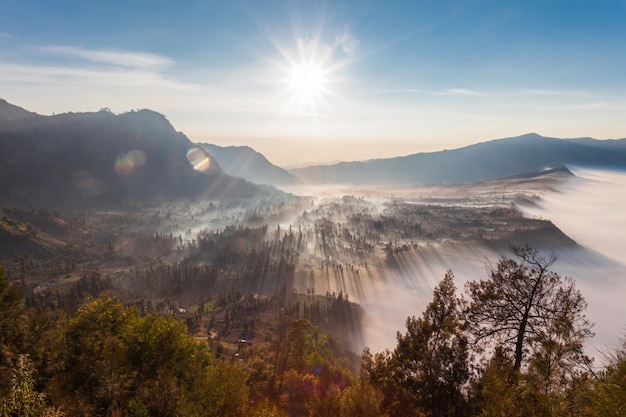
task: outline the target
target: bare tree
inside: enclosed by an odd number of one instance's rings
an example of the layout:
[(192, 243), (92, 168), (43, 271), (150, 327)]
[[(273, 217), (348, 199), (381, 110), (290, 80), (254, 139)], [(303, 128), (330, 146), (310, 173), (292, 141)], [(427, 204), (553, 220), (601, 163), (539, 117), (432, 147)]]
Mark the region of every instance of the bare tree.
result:
[[(512, 347), (514, 354), (514, 370), (519, 370), (522, 365), (525, 353), (529, 351), (538, 352), (543, 348), (547, 337), (553, 342), (569, 346), (564, 352), (582, 353), (582, 340), (593, 335), (590, 329), (592, 325), (585, 317), (586, 302), (575, 286), (572, 278), (563, 278), (549, 269), (557, 259), (553, 254), (544, 257), (537, 249), (525, 245), (511, 247), (511, 251), (517, 259), (501, 258), (495, 267), (488, 265), (489, 280), (467, 282), (466, 290), (470, 298), (467, 313), (468, 322), (476, 342), (491, 341)], [(554, 334), (558, 328), (558, 337), (549, 337)]]

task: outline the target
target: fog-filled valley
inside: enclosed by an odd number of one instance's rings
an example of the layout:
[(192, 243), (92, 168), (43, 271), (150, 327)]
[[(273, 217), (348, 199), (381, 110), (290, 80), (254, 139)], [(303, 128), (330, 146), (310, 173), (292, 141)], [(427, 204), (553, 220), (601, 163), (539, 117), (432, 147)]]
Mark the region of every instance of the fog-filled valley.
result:
[(558, 252), (559, 261), (555, 264), (555, 269), (576, 279), (577, 285), (583, 293), (589, 304), (588, 315), (596, 324), (595, 331), (597, 336), (589, 343), (592, 354), (618, 344), (624, 332), (625, 327), (626, 307), (620, 294), (626, 294), (626, 260), (624, 256), (624, 241), (623, 232), (626, 228), (626, 216), (622, 208), (626, 203), (626, 173), (622, 171), (612, 171), (572, 168), (577, 178), (566, 184), (556, 192), (543, 195), (539, 206), (523, 208), (525, 215), (547, 218), (554, 222), (563, 232), (576, 241), (580, 248)]
[[(547, 245), (544, 249), (554, 251), (558, 259), (553, 270), (573, 278), (589, 303), (588, 316), (595, 324), (596, 336), (588, 343), (588, 353), (601, 358), (601, 353), (620, 342), (625, 324), (626, 308), (619, 294), (626, 294), (626, 284), (623, 279), (626, 274), (626, 266), (623, 255), (623, 232), (626, 226), (626, 218), (620, 208), (626, 203), (625, 185), (626, 175), (622, 172), (582, 169), (573, 171), (577, 176), (553, 190), (542, 192), (535, 206), (523, 205), (519, 206), (526, 217), (548, 219), (577, 243), (576, 247), (554, 247)], [(468, 245), (437, 249), (433, 255), (414, 260), (410, 267), (413, 278), (422, 277), (420, 281), (434, 285), (447, 269), (452, 269), (460, 285), (468, 279), (474, 279), (485, 275), (485, 263), (508, 253), (505, 249), (495, 250)], [(405, 316), (415, 313), (411, 309), (421, 310), (429, 301), (428, 291), (415, 290), (415, 283), (408, 285), (391, 285), (390, 291), (395, 291), (396, 297), (391, 305), (398, 309), (397, 314), (384, 303), (375, 307), (381, 308), (383, 318), (385, 312), (395, 319), (396, 326), (389, 326), (383, 319), (378, 328), (382, 329), (397, 328), (404, 320)], [(395, 333), (388, 331), (384, 339), (373, 337), (368, 340), (391, 340)]]
[[(350, 198), (343, 198), (344, 203), (356, 196), (373, 213), (382, 213), (386, 202), (405, 200), (411, 204), (431, 204), (459, 209), (467, 207), (515, 205), (525, 218), (550, 221), (557, 229), (540, 235), (537, 229), (521, 238), (518, 232), (509, 236), (513, 239), (494, 244), (486, 231), (487, 239), (479, 242), (460, 236), (421, 241), (413, 235), (417, 246), (408, 251), (399, 251), (392, 263), (387, 262), (382, 245), (368, 269), (360, 268), (358, 277), (345, 278), (346, 272), (327, 280), (327, 276), (316, 280), (315, 287), (334, 292), (343, 291), (363, 306), (366, 313), (365, 343), (376, 351), (393, 347), (397, 330), (401, 328), (407, 316), (419, 314), (430, 301), (432, 290), (449, 269), (453, 271), (457, 284), (461, 289), (466, 281), (485, 278), (487, 263), (496, 261), (500, 256), (511, 256), (506, 244), (529, 242), (547, 252), (553, 252), (558, 257), (553, 270), (574, 279), (588, 302), (588, 316), (595, 324), (596, 335), (588, 344), (588, 353), (600, 357), (602, 352), (620, 342), (626, 314), (626, 308), (621, 298), (614, 294), (626, 294), (626, 264), (623, 257), (623, 232), (626, 226), (626, 217), (619, 208), (626, 203), (625, 185), (626, 176), (625, 172), (587, 169), (573, 169), (574, 177), (568, 177), (557, 184), (544, 183), (545, 178), (526, 188), (503, 182), (461, 187), (422, 187), (391, 189), (332, 190), (313, 187), (311, 195), (319, 191), (318, 204), (323, 205), (334, 200), (339, 205), (341, 192), (351, 192)], [(309, 280), (296, 280), (297, 287), (302, 288), (314, 285)], [(380, 237), (381, 242), (401, 238), (396, 235)], [(396, 243), (401, 247), (412, 239)], [(558, 230), (574, 241), (569, 242)]]
[[(181, 410), (190, 415), (240, 415), (246, 410), (260, 415), (360, 415), (357, 404), (369, 398), (374, 416), (402, 416), (426, 409), (432, 415), (482, 415), (490, 407), (508, 407), (499, 388), (531, 416), (557, 406), (582, 411), (610, 378), (622, 355), (626, 263), (623, 259), (626, 193), (624, 140), (558, 139), (532, 134), (486, 142), (457, 150), (417, 154), (403, 161), (396, 174), (374, 181), (396, 158), (329, 168), (307, 167), (308, 178), (298, 179), (247, 146), (226, 148), (194, 143), (156, 112), (142, 110), (116, 115), (109, 111), (41, 116), (0, 101), (0, 149), (7, 160), (0, 169), (0, 327), (0, 398), (16, 395), (20, 378), (42, 391), (29, 400), (48, 413), (64, 415), (172, 415)], [(0, 402), (0, 416), (14, 415), (24, 400)], [(359, 180), (347, 186), (337, 168)], [(426, 404), (421, 389), (440, 399)], [(549, 149), (549, 156), (533, 157), (541, 149)], [(365, 166), (370, 178), (359, 177)], [(580, 168), (569, 161), (587, 162)], [(447, 377), (445, 390), (438, 385)]]

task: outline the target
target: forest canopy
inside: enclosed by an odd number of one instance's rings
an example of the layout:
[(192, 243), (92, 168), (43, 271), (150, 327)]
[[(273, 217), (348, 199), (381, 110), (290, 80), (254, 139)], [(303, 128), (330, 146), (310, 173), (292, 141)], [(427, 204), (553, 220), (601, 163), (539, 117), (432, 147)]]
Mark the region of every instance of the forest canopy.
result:
[(266, 330), (265, 342), (229, 350), (215, 341), (194, 339), (185, 323), (177, 317), (139, 309), (106, 292), (88, 300), (74, 312), (45, 311), (25, 299), (0, 268), (0, 416), (104, 415), (153, 416), (187, 415), (192, 416), (328, 416), (335, 415), (358, 416), (474, 416), (519, 415), (582, 416), (624, 415), (626, 392), (626, 345), (614, 350), (602, 366), (594, 368), (581, 348), (585, 338), (591, 337), (591, 325), (584, 317), (584, 300), (571, 281), (549, 270), (554, 257), (545, 257), (533, 247), (512, 247), (513, 258), (502, 257), (489, 271), (486, 279), (467, 283), (465, 294), (458, 294), (453, 274), (450, 270), (435, 288), (432, 299), (421, 316), (407, 318), (405, 332), (398, 332), (396, 348), (374, 354), (365, 348), (358, 371), (351, 363), (351, 355), (335, 340), (292, 310), (276, 305), (275, 328)]

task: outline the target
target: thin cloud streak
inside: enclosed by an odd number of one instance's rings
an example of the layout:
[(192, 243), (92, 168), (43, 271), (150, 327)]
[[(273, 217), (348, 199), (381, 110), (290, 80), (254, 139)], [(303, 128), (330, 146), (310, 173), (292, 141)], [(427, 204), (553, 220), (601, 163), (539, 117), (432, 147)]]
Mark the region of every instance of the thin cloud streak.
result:
[(173, 65), (174, 63), (170, 58), (154, 54), (119, 50), (92, 50), (71, 46), (49, 46), (40, 48), (43, 52), (53, 54), (71, 56), (97, 63), (115, 66), (141, 69), (156, 70), (162, 69)]
[(43, 66), (5, 63), (0, 62), (0, 80), (4, 83), (30, 83), (47, 85), (51, 83), (59, 83), (70, 85), (117, 86), (133, 89), (151, 86), (162, 88), (188, 89), (196, 87), (192, 84), (184, 83), (168, 79), (156, 72), (129, 70), (118, 70), (97, 69), (77, 67), (44, 65)]
[[(61, 85), (69, 87), (74, 86), (88, 86), (95, 87), (110, 86), (138, 90), (142, 88), (154, 88), (184, 91), (198, 87), (194, 84), (177, 80), (168, 72), (175, 71), (176, 64), (170, 57), (134, 51), (91, 49), (65, 45), (51, 45), (39, 47), (21, 49), (23, 58), (18, 61), (0, 59), (0, 80), (7, 85), (20, 84), (24, 89), (33, 84), (37, 87), (46, 86), (55, 88)], [(78, 58), (67, 61), (66, 57)]]
[(464, 96), (485, 97), (493, 95), (487, 92), (475, 90), (464, 88), (450, 88), (442, 90), (433, 90), (410, 88), (400, 88), (402, 89), (379, 90), (378, 91), (390, 93), (395, 94), (419, 94), (431, 96)]
[(584, 96), (588, 94), (584, 91), (578, 90), (556, 90), (534, 89), (525, 89), (520, 91), (520, 95), (533, 96)]
[(626, 110), (626, 103), (614, 103), (606, 101), (592, 101), (583, 103), (568, 105), (542, 106), (538, 106), (533, 108), (533, 110), (540, 111), (572, 111), (576, 110), (587, 111), (622, 111)]

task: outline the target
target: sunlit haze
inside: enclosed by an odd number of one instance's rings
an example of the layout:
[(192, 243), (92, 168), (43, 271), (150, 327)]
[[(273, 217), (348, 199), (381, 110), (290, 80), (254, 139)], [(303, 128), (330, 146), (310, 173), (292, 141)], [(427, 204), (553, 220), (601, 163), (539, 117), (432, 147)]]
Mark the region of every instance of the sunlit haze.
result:
[[(588, 303), (587, 315), (593, 322), (596, 335), (587, 345), (587, 351), (592, 356), (600, 357), (601, 353), (618, 345), (624, 329), (623, 319), (626, 314), (626, 307), (621, 297), (607, 296), (607, 291), (613, 294), (623, 294), (626, 289), (623, 279), (626, 273), (626, 263), (623, 256), (623, 231), (626, 226), (626, 216), (618, 207), (623, 207), (626, 200), (626, 174), (622, 172), (574, 169), (576, 176), (567, 185), (543, 194), (537, 207), (527, 207), (524, 212), (527, 216), (551, 220), (556, 226), (569, 236), (575, 239), (579, 246), (570, 249), (560, 248), (554, 252), (557, 259), (553, 269), (562, 275), (573, 277)], [(503, 253), (492, 252), (479, 246), (452, 245), (434, 250), (423, 249), (417, 259), (408, 258), (402, 269), (404, 273), (390, 278), (377, 280), (375, 287), (366, 292), (359, 300), (367, 309), (369, 318), (366, 341), (375, 351), (392, 347), (389, 341), (393, 342), (396, 329), (401, 328), (407, 316), (423, 310), (431, 299), (431, 290), (448, 269), (452, 269), (459, 283), (485, 276), (485, 261), (495, 259)], [(385, 293), (388, 298), (383, 299), (376, 295)], [(359, 292), (352, 288), (352, 293), (358, 298)]]
[(194, 142), (251, 146), (277, 164), (285, 166), (307, 163), (366, 159), (461, 147), (474, 142), (535, 132), (549, 137), (624, 138), (624, 114), (626, 110), (626, 57), (620, 52), (626, 42), (626, 3), (606, 0), (591, 2), (551, 1), (498, 2), (422, 1), (284, 1), (244, 2), (139, 2), (0, 1), (0, 98), (41, 114), (93, 111), (106, 107), (117, 113), (145, 107), (162, 113)]

